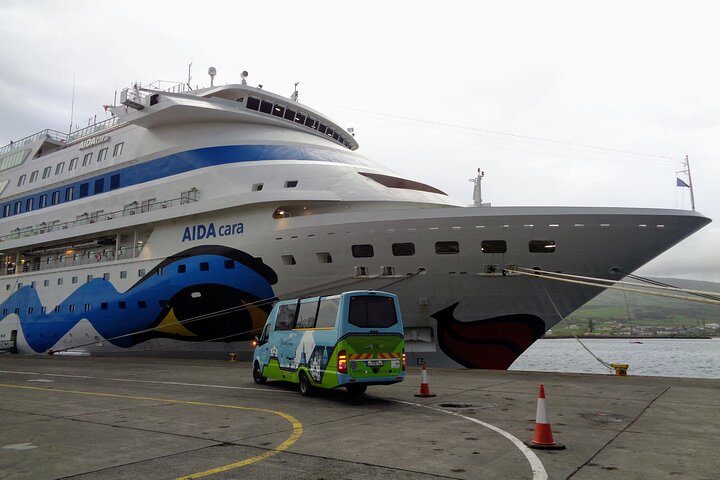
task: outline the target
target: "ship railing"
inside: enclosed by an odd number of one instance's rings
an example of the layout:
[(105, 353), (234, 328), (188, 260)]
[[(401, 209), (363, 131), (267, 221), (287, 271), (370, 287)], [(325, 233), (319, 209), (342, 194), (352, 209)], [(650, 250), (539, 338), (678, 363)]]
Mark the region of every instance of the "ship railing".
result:
[(112, 248), (100, 248), (80, 253), (61, 254), (57, 256), (48, 257), (42, 261), (39, 260), (19, 262), (19, 266), (15, 263), (9, 263), (3, 266), (0, 270), (0, 276), (11, 275), (17, 273), (29, 273), (58, 268), (87, 265), (95, 265), (104, 262), (132, 258), (136, 258), (143, 250), (144, 244), (139, 244), (134, 247), (130, 246), (122, 246), (118, 249)]
[(91, 135), (100, 131), (105, 130), (116, 125), (120, 122), (120, 117), (114, 116), (108, 119), (83, 128), (70, 133), (67, 137), (67, 141), (71, 141), (87, 136)]
[(14, 149), (30, 143), (32, 143), (42, 138), (50, 137), (55, 140), (66, 142), (68, 141), (68, 134), (50, 129), (46, 129), (16, 141), (12, 141), (8, 144), (0, 148), (0, 156)]
[(90, 214), (84, 214), (75, 220), (62, 223), (56, 221), (49, 223), (44, 222), (34, 227), (30, 226), (22, 229), (18, 228), (14, 229), (11, 233), (0, 237), (0, 242), (38, 235), (54, 231), (71, 229), (79, 226), (109, 221), (126, 216), (147, 213), (153, 211), (165, 209), (198, 201), (198, 190), (194, 188), (190, 190), (182, 193), (180, 197), (167, 200), (146, 202), (140, 204), (136, 203), (125, 207), (124, 209), (110, 212), (97, 212)]

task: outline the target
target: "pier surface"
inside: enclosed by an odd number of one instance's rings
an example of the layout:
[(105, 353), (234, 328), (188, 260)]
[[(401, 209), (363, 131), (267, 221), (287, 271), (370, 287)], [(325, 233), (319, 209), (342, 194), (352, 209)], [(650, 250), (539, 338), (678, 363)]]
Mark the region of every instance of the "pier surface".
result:
[[(438, 369), (429, 368), (432, 398), (416, 398), (421, 371), (411, 368), (404, 384), (369, 388), (367, 395), (355, 397), (340, 389), (303, 398), (292, 385), (276, 382), (254, 385), (249, 363), (172, 359), (16, 356), (0, 355), (0, 479), (163, 479), (185, 478), (362, 479), (389, 478), (432, 479), (439, 478), (576, 479), (718, 479), (720, 464), (717, 447), (720, 430), (720, 381), (650, 377)], [(544, 383), (555, 440), (568, 446), (564, 451), (531, 451), (521, 444), (533, 436), (538, 385)]]

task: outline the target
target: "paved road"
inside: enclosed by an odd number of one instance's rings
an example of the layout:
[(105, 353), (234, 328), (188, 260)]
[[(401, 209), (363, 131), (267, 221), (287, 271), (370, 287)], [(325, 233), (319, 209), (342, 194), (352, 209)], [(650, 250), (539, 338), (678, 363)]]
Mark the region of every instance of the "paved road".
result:
[[(370, 388), (364, 397), (352, 397), (344, 391), (328, 391), (311, 398), (301, 397), (292, 386), (279, 383), (257, 386), (252, 382), (248, 364), (201, 360), (112, 358), (31, 357), (2, 355), (0, 359), (0, 479), (100, 478), (117, 479), (231, 478), (316, 479), (434, 478), (587, 479), (718, 478), (717, 439), (720, 429), (720, 381), (702, 380), (430, 369), (430, 380), (435, 399), (415, 398), (419, 383), (419, 370), (411, 369), (405, 384)], [(545, 384), (556, 439), (569, 447), (562, 452), (529, 451), (519, 441), (532, 439), (538, 383)]]

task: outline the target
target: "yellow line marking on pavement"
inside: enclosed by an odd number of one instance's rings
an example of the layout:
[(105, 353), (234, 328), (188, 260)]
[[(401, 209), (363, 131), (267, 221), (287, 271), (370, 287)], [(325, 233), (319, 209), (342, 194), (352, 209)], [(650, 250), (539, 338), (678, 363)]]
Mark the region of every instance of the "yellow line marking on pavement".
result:
[(286, 450), (297, 441), (303, 432), (303, 426), (295, 417), (284, 412), (261, 408), (193, 401), (150, 397), (108, 393), (71, 390), (20, 385), (4, 384), (0, 383), (0, 387), (39, 391), (56, 392), (102, 397), (165, 402), (195, 406), (203, 406), (268, 413), (280, 416), (291, 424), (293, 429), (292, 434), (288, 438), (275, 448), (242, 461), (180, 477), (176, 480), (196, 479), (204, 477), (249, 465), (273, 456)]

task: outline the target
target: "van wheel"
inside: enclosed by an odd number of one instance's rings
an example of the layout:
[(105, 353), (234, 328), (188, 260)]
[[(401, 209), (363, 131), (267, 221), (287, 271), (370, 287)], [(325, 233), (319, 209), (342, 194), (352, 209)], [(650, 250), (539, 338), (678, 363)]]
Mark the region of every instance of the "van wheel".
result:
[(353, 395), (359, 395), (365, 393), (367, 389), (367, 385), (365, 384), (359, 383), (355, 383), (353, 384), (348, 384), (346, 387), (349, 393)]
[(253, 379), (256, 384), (265, 384), (267, 380), (267, 377), (262, 376), (258, 362), (255, 362), (253, 369)]
[(304, 396), (310, 396), (313, 392), (313, 388), (311, 383), (308, 377), (305, 373), (301, 371), (299, 375), (299, 385), (300, 393)]

